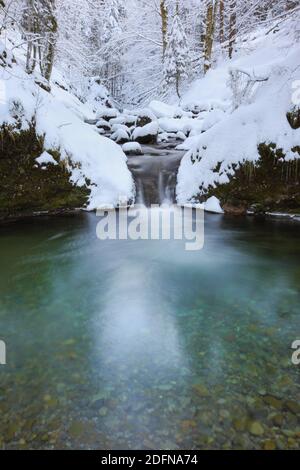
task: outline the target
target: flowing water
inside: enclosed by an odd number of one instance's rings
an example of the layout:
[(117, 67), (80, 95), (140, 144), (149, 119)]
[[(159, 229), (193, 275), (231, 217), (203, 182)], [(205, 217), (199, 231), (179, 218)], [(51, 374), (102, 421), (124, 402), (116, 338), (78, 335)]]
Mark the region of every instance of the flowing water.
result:
[(175, 198), (177, 175), (178, 170), (183, 153), (173, 148), (178, 142), (171, 146), (168, 144), (161, 144), (155, 147), (143, 147), (144, 156), (129, 157), (128, 161), (128, 165), (135, 179), (137, 191), (136, 203), (148, 206), (152, 204), (160, 205), (173, 203)]
[[(300, 366), (293, 365), (291, 344), (300, 337), (300, 247), (299, 242), (300, 226), (294, 223), (257, 220), (253, 218), (229, 218), (211, 215), (206, 217), (204, 250), (197, 252), (186, 252), (182, 241), (99, 241), (96, 236), (97, 217), (93, 214), (82, 213), (74, 217), (68, 216), (30, 220), (0, 227), (0, 338), (7, 343), (7, 365), (0, 368), (0, 448), (164, 449), (299, 448), (300, 425)], [(142, 180), (145, 197), (150, 197)], [(165, 198), (156, 191), (158, 201)]]

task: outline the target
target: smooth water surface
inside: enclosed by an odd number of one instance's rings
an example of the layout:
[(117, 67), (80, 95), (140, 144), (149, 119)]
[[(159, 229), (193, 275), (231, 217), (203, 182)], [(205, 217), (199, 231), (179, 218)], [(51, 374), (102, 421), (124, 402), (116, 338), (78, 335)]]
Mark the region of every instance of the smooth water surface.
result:
[(291, 363), (291, 343), (300, 337), (300, 263), (300, 224), (207, 216), (205, 247), (201, 252), (185, 252), (183, 242), (173, 241), (99, 241), (96, 237), (97, 216), (83, 213), (75, 217), (43, 218), (0, 227), (0, 338), (7, 344), (7, 366), (0, 366), (0, 445), (4, 448), (166, 449), (241, 448), (299, 448), (300, 367)]

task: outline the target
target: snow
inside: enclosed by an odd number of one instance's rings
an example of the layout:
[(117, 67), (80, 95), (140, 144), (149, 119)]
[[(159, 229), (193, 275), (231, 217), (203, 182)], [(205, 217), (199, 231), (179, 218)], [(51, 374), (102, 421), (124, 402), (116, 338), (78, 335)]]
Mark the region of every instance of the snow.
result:
[(96, 123), (96, 127), (100, 128), (103, 127), (107, 128), (111, 128), (111, 123), (103, 119), (101, 119)]
[(159, 126), (161, 131), (169, 133), (172, 133), (183, 132), (187, 124), (189, 124), (189, 120), (182, 119), (166, 118), (162, 118), (157, 122), (159, 122)]
[(119, 116), (119, 111), (113, 108), (102, 107), (102, 109), (98, 109), (97, 113), (97, 117), (99, 120), (104, 117), (111, 118), (109, 119), (116, 118)]
[(158, 121), (161, 132), (173, 133), (178, 134), (176, 133), (181, 132), (186, 135), (191, 132), (195, 132), (198, 136), (201, 133), (203, 125), (203, 120), (193, 119), (187, 117), (183, 117), (179, 119), (165, 118), (160, 118)]
[(176, 134), (176, 138), (180, 140), (184, 140), (182, 141), (186, 140), (186, 135), (181, 131), (180, 131)]
[(161, 118), (165, 117), (170, 118), (174, 118), (178, 109), (176, 106), (172, 106), (167, 104), (160, 101), (158, 101), (154, 100), (150, 102), (149, 107), (149, 108), (157, 118)]
[(124, 114), (130, 114), (133, 116), (135, 116), (135, 120), (139, 118), (146, 118), (152, 121), (156, 121), (156, 117), (154, 113), (148, 108), (141, 108), (139, 109), (132, 110), (130, 111), (124, 110)]
[(158, 142), (168, 142), (169, 138), (168, 133), (167, 133), (163, 132), (165, 133), (160, 133), (158, 136)]
[(222, 208), (221, 207), (219, 199), (214, 196), (213, 196), (207, 200), (204, 207), (206, 212), (209, 212), (219, 214), (223, 214), (224, 212)]
[(41, 155), (40, 157), (36, 158), (36, 162), (40, 165), (48, 165), (46, 164), (58, 165), (57, 161), (47, 152), (45, 150)]
[[(37, 73), (29, 75), (24, 72), (24, 64), (20, 60), (9, 69), (0, 68), (0, 87), (2, 91), (0, 103), (0, 125), (4, 123), (14, 126), (20, 121), (20, 130), (27, 129), (35, 118), (37, 134), (44, 137), (44, 150), (60, 150), (61, 159), (65, 161), (72, 175), (71, 179), (73, 183), (82, 186), (85, 182), (85, 177), (91, 181), (91, 193), (88, 205), (89, 210), (95, 209), (101, 205), (110, 205), (117, 206), (120, 196), (125, 197), (129, 200), (134, 197), (134, 184), (132, 176), (127, 166), (127, 158), (120, 146), (108, 139), (99, 135), (95, 127), (85, 123), (85, 119), (95, 119), (95, 114), (89, 106), (78, 100), (75, 96), (52, 83), (51, 88), (51, 93), (46, 92), (34, 82), (41, 77)], [(99, 119), (108, 112), (112, 116), (118, 112), (104, 108), (98, 113)], [(43, 153), (41, 162), (46, 161), (47, 154)]]
[(135, 140), (139, 138), (140, 137), (153, 136), (157, 135), (159, 130), (159, 126), (157, 122), (154, 121), (142, 127), (137, 127), (134, 131), (132, 135), (133, 140)]
[(111, 139), (117, 142), (119, 142), (123, 140), (129, 140), (129, 136), (128, 132), (121, 128), (119, 128), (111, 135)]
[(137, 154), (141, 154), (143, 153), (141, 145), (137, 142), (128, 142), (123, 145), (122, 148), (126, 155), (128, 153)]
[[(229, 182), (229, 177), (234, 174), (233, 166), (248, 161), (254, 162), (259, 159), (258, 145), (262, 143), (275, 143), (286, 155), (287, 160), (300, 157), (290, 150), (300, 143), (300, 129), (293, 130), (287, 121), (286, 114), (292, 106), (292, 94), (293, 84), (298, 77), (300, 50), (299, 43), (295, 43), (288, 27), (276, 34), (266, 36), (265, 31), (258, 32), (246, 55), (243, 50), (231, 61), (222, 61), (217, 68), (210, 70), (204, 78), (195, 82), (181, 101), (185, 107), (197, 106), (202, 110), (196, 122), (200, 123), (199, 128), (193, 128), (189, 138), (177, 148), (188, 150), (181, 163), (178, 174), (177, 199), (179, 203), (195, 200), (198, 195), (204, 195), (209, 187)], [(267, 81), (261, 82), (254, 87), (251, 94), (245, 95), (236, 108), (229, 74), (232, 69), (246, 71), (251, 77), (268, 77)], [(173, 129), (170, 122), (159, 119), (160, 126), (169, 131)], [(175, 128), (179, 131), (179, 125)]]
[(122, 124), (115, 124), (117, 123), (113, 124), (111, 128), (112, 132), (115, 132), (121, 130), (125, 131), (128, 134), (130, 134), (130, 130), (126, 125)]

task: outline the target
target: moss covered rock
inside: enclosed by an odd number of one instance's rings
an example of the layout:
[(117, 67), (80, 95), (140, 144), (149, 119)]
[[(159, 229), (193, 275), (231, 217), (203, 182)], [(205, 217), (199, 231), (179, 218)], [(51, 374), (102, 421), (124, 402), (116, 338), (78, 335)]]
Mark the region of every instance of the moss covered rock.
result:
[(230, 177), (230, 183), (219, 185), (215, 188), (210, 188), (205, 197), (210, 197), (212, 194), (219, 198), (225, 211), (237, 215), (245, 214), (247, 210), (251, 210), (257, 213), (264, 213), (274, 211), (292, 213), (300, 213), (300, 161), (298, 157), (300, 154), (300, 147), (296, 147), (292, 150), (295, 154), (295, 159), (287, 160), (281, 149), (278, 149), (275, 144), (268, 144), (262, 143), (258, 148), (260, 156), (259, 160), (255, 162), (245, 162), (235, 167), (235, 172), (234, 176)]
[(290, 125), (293, 129), (299, 129), (300, 127), (300, 108), (295, 106), (291, 111), (287, 113), (287, 118)]
[(35, 161), (44, 151), (44, 139), (36, 135), (34, 122), (28, 130), (20, 130), (3, 125), (0, 129), (0, 219), (29, 215), (40, 212), (46, 212), (53, 213), (82, 207), (86, 204), (89, 193), (87, 186), (79, 187), (75, 186), (70, 180), (71, 173), (60, 159), (59, 151), (47, 150), (58, 164), (50, 164), (40, 165)]

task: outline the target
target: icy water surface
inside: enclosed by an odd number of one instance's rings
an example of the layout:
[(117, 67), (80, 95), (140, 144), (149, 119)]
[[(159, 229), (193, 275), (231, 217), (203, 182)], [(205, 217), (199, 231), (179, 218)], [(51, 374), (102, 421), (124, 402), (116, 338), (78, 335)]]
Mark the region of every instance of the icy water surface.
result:
[(0, 337), (7, 344), (7, 365), (0, 368), (0, 447), (5, 448), (165, 449), (300, 448), (300, 367), (291, 364), (291, 343), (300, 336), (299, 288), (300, 284), (300, 224), (207, 216), (205, 250), (196, 253), (185, 252), (182, 242), (99, 242), (95, 230), (98, 219), (89, 213), (74, 217), (38, 219), (0, 228)]

